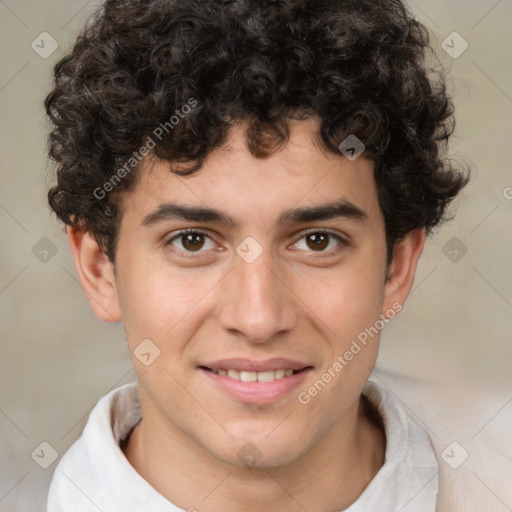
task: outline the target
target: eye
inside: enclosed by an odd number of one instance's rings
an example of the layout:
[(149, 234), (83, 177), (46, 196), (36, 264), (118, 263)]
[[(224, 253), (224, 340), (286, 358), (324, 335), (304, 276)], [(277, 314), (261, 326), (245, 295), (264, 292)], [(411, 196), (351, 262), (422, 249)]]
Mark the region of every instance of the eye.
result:
[[(321, 230), (316, 230), (310, 231), (302, 236), (293, 246), (304, 250), (304, 245), (300, 248), (301, 241), (305, 240), (306, 250), (310, 249), (313, 252), (319, 252), (323, 253), (332, 251), (333, 247), (330, 245), (334, 238), (338, 243), (334, 247), (334, 253), (338, 252), (346, 243), (340, 236), (329, 231)], [(326, 250), (330, 246), (332, 247), (328, 250)]]
[[(190, 258), (198, 257), (193, 253), (199, 254), (215, 248), (215, 243), (207, 233), (203, 231), (195, 229), (188, 229), (180, 231), (170, 238), (165, 244), (165, 246), (172, 246), (172, 250), (181, 257)], [(316, 229), (310, 231), (303, 235), (293, 246), (294, 248), (311, 252), (324, 253), (336, 253), (348, 244), (341, 236), (329, 231)], [(332, 243), (335, 239), (338, 243), (333, 246)], [(210, 246), (205, 242), (210, 241)], [(305, 242), (306, 248), (303, 242)]]
[[(171, 246), (178, 249), (175, 252), (184, 253), (184, 257), (195, 257), (193, 256), (185, 256), (188, 253), (195, 253), (206, 252), (200, 250), (205, 247), (205, 239), (212, 241), (212, 246), (206, 248), (206, 250), (211, 249), (216, 246), (215, 244), (208, 234), (202, 231), (194, 229), (187, 229), (179, 232), (171, 238), (164, 244), (167, 246)], [(176, 246), (174, 242), (178, 242)]]

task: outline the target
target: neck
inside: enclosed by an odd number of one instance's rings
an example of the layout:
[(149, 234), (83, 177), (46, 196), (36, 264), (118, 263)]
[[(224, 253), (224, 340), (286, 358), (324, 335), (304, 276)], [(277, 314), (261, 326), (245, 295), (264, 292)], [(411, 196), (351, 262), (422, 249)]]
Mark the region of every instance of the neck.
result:
[(281, 510), (294, 511), (314, 510), (318, 511), (343, 510), (356, 500), (383, 465), (385, 452), (385, 437), (382, 425), (377, 422), (375, 412), (365, 398), (361, 398), (347, 414), (343, 421), (335, 425), (309, 450), (291, 463), (281, 466), (261, 468), (240, 467), (221, 461), (205, 451), (180, 430), (170, 429), (166, 423), (148, 416), (143, 405), (144, 419), (135, 428), (123, 450), (128, 460), (140, 475), (152, 485), (157, 491), (175, 505), (185, 510), (233, 512), (243, 510), (248, 512)]

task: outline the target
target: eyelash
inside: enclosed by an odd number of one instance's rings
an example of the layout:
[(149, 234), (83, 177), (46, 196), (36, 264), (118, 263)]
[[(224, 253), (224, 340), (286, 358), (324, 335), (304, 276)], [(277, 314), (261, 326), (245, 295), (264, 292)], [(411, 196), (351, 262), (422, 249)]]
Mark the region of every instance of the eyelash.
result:
[[(165, 242), (165, 247), (170, 246), (172, 247), (172, 251), (180, 255), (179, 257), (190, 259), (197, 259), (201, 253), (205, 252), (207, 251), (199, 251), (195, 252), (177, 249), (172, 246), (172, 242), (183, 236), (191, 233), (196, 234), (200, 234), (212, 239), (208, 233), (199, 229), (189, 228), (178, 232)], [(326, 234), (336, 239), (339, 243), (335, 248), (328, 251), (319, 251), (319, 254), (326, 253), (330, 256), (336, 254), (344, 247), (349, 245), (349, 243), (339, 235), (331, 231), (323, 229), (312, 229), (302, 234), (295, 244), (310, 234)], [(317, 252), (315, 251), (307, 251), (310, 252)]]

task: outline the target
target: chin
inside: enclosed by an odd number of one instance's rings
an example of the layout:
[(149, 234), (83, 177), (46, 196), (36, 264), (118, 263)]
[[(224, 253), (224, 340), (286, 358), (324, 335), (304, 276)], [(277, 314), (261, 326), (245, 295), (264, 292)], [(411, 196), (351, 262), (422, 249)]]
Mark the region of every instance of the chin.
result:
[(219, 460), (235, 466), (257, 469), (267, 469), (279, 467), (292, 463), (303, 454), (306, 449), (303, 437), (295, 433), (291, 435), (284, 430), (279, 433), (275, 432), (268, 436), (272, 429), (259, 430), (257, 434), (253, 433), (251, 428), (252, 435), (247, 432), (244, 436), (242, 432), (227, 444), (223, 446), (217, 443), (207, 448), (212, 455)]

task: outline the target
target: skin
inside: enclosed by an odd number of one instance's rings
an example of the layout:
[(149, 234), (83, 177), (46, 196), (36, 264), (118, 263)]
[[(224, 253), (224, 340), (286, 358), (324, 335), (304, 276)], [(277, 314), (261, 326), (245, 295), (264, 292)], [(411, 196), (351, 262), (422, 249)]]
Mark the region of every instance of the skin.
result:
[[(361, 156), (354, 161), (325, 151), (317, 141), (318, 121), (311, 119), (291, 123), (289, 143), (266, 159), (253, 158), (246, 146), (244, 124), (234, 127), (225, 146), (212, 153), (200, 171), (186, 178), (169, 173), (169, 163), (144, 161), (135, 188), (123, 197), (121, 226), (114, 268), (89, 233), (80, 228), (67, 228), (78, 274), (95, 314), (104, 321), (123, 321), (139, 384), (143, 418), (130, 437), (125, 454), (132, 465), (155, 489), (180, 508), (202, 511), (343, 510), (356, 500), (384, 463), (385, 441), (382, 425), (370, 421), (360, 397), (378, 354), (379, 336), (374, 337), (307, 406), (298, 402), (296, 393), (306, 390), (347, 350), (358, 335), (396, 305), (405, 303), (424, 243), (424, 230), (414, 230), (396, 245), (386, 281), (386, 245), (384, 221), (378, 203), (372, 163)], [(247, 404), (236, 400), (215, 387), (198, 366), (208, 361), (233, 357), (261, 360), (277, 357), (299, 360), (313, 367), (300, 387), (272, 404)], [(169, 220), (143, 227), (142, 220), (162, 203), (171, 202), (216, 208), (234, 217), (241, 224), (236, 229), (204, 222)], [(282, 226), (275, 225), (282, 210), (325, 203), (342, 197), (366, 212), (365, 221), (341, 218)], [(198, 253), (190, 250), (182, 236), (165, 245), (179, 230), (193, 227), (209, 233)], [(147, 337), (160, 348), (160, 356), (147, 367), (132, 354)], [(236, 247), (251, 235), (264, 250), (250, 265), (236, 253)], [(322, 250), (308, 242), (305, 230), (326, 229), (345, 238), (347, 245), (332, 237)], [(262, 455), (253, 467), (246, 467), (236, 454), (249, 441)], [(180, 257), (188, 247), (195, 259)]]

